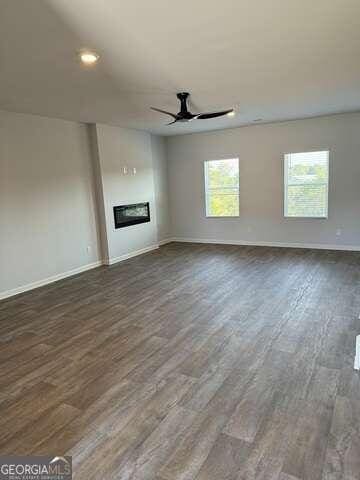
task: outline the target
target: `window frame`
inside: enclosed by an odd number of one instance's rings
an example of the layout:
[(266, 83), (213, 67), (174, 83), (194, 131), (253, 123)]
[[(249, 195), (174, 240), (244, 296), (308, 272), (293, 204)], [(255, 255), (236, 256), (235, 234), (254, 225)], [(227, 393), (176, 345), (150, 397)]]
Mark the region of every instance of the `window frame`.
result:
[[(329, 148), (320, 148), (322, 149), (317, 149), (302, 151), (297, 151), (287, 152), (283, 153), (283, 214), (284, 218), (288, 219), (292, 219), (327, 220), (329, 217), (329, 200), (330, 178), (330, 153), (331, 153)], [(327, 152), (327, 169), (328, 173), (326, 187), (326, 216), (305, 216), (301, 215), (297, 216), (291, 215), (287, 215), (287, 206), (288, 176), (288, 167), (287, 156), (289, 155), (303, 153), (301, 154), (312, 153), (317, 152)], [(310, 185), (306, 183), (302, 185)]]
[[(232, 156), (228, 156), (214, 159), (210, 159), (204, 160), (203, 164), (204, 186), (204, 195), (205, 217), (208, 218), (224, 219), (229, 218), (231, 219), (240, 217), (240, 159), (237, 155)], [(239, 211), (238, 215), (212, 215), (208, 214), (208, 194), (209, 190), (208, 185), (208, 163), (215, 161), (223, 161), (226, 160), (236, 160), (238, 165), (238, 184), (237, 189), (238, 207), (238, 211)], [(229, 188), (233, 190), (237, 187), (223, 187), (222, 190)]]

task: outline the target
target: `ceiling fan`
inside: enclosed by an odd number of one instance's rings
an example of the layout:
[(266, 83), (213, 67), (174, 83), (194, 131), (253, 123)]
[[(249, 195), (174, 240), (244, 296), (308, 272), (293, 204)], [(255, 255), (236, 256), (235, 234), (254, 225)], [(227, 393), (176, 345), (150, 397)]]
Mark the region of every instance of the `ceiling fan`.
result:
[(171, 116), (174, 120), (166, 125), (173, 124), (177, 122), (188, 122), (194, 120), (198, 120), (209, 119), (219, 117), (226, 115), (234, 115), (234, 110), (230, 109), (222, 111), (207, 113), (194, 114), (189, 111), (187, 105), (187, 100), (190, 94), (187, 92), (176, 93), (180, 103), (180, 111), (176, 114), (154, 107), (150, 107), (152, 110), (160, 112)]

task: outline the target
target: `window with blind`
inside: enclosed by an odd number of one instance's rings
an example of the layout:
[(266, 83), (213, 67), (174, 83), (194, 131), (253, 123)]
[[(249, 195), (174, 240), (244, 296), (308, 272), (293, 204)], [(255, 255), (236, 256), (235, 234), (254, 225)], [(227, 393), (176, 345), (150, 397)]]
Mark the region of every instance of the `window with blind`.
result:
[(284, 161), (284, 216), (289, 217), (327, 218), (328, 214), (328, 194), (329, 172), (329, 151), (312, 152), (294, 153), (285, 154)]
[(205, 161), (204, 169), (205, 177), (206, 216), (211, 217), (230, 217), (239, 216), (239, 158), (230, 158), (232, 159), (213, 160)]

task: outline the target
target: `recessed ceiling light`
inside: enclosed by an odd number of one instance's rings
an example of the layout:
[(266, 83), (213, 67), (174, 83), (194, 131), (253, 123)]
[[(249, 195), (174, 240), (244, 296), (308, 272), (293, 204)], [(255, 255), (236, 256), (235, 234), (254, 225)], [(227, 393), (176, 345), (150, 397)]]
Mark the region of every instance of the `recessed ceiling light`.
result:
[(235, 111), (233, 110), (231, 111), (228, 113), (227, 112), (227, 116), (231, 117), (235, 116)]
[(83, 64), (84, 63), (86, 65), (91, 65), (95, 64), (98, 60), (99, 59), (99, 55), (94, 52), (90, 51), (85, 51), (80, 53), (80, 58)]

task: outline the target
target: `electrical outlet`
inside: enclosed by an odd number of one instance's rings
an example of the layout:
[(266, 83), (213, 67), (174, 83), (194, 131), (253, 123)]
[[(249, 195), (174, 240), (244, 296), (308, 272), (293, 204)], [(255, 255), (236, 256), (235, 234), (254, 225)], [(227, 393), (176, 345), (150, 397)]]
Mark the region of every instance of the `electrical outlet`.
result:
[(336, 236), (341, 236), (342, 235), (342, 231), (341, 228), (338, 228), (336, 231)]
[(87, 252), (90, 253), (91, 251), (91, 247), (89, 244), (87, 247)]
[(247, 228), (247, 232), (250, 233), (252, 233), (252, 229), (253, 230), (251, 226), (248, 226)]

